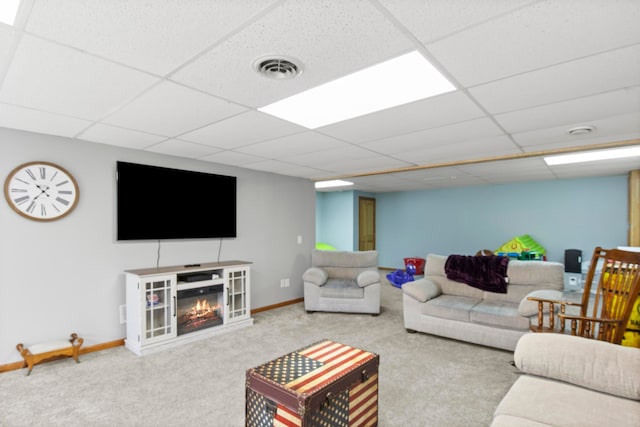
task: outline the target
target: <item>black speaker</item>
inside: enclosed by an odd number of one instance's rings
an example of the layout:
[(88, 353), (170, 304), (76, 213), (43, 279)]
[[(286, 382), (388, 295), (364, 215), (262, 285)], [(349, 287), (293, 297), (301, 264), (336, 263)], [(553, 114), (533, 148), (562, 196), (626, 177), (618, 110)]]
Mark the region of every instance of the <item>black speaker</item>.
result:
[(565, 249), (565, 255), (564, 259), (565, 271), (567, 273), (581, 273), (582, 251), (577, 249)]

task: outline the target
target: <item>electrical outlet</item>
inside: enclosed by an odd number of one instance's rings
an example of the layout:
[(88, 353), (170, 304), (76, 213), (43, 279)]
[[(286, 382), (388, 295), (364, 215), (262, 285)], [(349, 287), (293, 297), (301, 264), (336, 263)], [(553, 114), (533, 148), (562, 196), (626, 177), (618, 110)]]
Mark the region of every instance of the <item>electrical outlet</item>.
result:
[(297, 238), (297, 242), (298, 244), (302, 244), (302, 235), (298, 235)]
[(285, 278), (287, 279), (281, 279), (280, 286), (281, 288), (285, 288), (290, 286), (290, 282), (289, 278)]
[(125, 324), (126, 322), (126, 304), (125, 306), (124, 304), (119, 306), (119, 312), (120, 324)]

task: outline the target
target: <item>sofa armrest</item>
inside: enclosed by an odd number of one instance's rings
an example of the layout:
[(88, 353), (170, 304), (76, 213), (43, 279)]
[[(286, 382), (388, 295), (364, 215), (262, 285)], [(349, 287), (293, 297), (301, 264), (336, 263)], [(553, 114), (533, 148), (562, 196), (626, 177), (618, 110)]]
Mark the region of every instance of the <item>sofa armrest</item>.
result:
[(380, 283), (381, 280), (379, 270), (366, 270), (359, 273), (356, 278), (356, 282), (359, 287), (365, 287), (376, 283)]
[(414, 281), (405, 283), (402, 287), (404, 293), (409, 296), (420, 302), (424, 302), (437, 297), (442, 294), (441, 288), (429, 278), (423, 278)]
[(315, 267), (311, 267), (304, 272), (303, 277), (303, 282), (309, 282), (318, 286), (322, 286), (327, 282), (328, 278), (328, 273), (324, 270), (320, 268)]
[(636, 348), (622, 346), (601, 341), (574, 336), (552, 333), (529, 333), (521, 337), (517, 344), (514, 354), (514, 360), (517, 367), (522, 371), (526, 373), (566, 382), (597, 391), (635, 400), (640, 400), (640, 351)]

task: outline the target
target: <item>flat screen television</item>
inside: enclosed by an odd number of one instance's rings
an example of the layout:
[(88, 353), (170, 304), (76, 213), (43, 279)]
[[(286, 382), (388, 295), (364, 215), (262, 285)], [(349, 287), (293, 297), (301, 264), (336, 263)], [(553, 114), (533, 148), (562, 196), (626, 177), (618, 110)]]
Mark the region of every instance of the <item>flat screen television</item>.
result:
[(236, 237), (236, 177), (117, 161), (117, 240), (150, 240), (173, 239), (227, 238)]

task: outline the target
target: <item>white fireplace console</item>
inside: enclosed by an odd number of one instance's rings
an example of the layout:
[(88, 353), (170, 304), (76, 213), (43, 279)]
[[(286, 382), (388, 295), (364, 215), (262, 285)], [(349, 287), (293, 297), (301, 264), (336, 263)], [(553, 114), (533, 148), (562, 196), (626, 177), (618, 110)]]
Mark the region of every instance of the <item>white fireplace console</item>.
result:
[(254, 324), (250, 314), (250, 262), (242, 261), (227, 261), (198, 264), (130, 270), (125, 271), (126, 279), (126, 295), (127, 337), (124, 345), (138, 356), (181, 343), (200, 339), (224, 332)]

